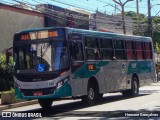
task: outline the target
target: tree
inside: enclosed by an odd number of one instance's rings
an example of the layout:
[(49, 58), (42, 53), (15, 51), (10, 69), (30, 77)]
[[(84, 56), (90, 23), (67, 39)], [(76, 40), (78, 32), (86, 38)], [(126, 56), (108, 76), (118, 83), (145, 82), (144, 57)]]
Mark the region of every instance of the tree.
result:
[[(154, 47), (160, 54), (160, 17), (155, 16), (153, 17), (152, 17), (153, 33), (153, 39)], [(133, 30), (133, 34), (135, 35), (148, 36), (148, 30), (147, 32), (148, 27), (147, 29), (148, 24), (148, 20), (147, 16), (146, 16), (143, 14), (139, 14), (139, 22), (141, 23), (139, 27), (139, 31), (140, 31), (138, 35), (137, 33), (137, 29), (135, 29)], [(133, 17), (131, 18), (134, 20), (132, 21), (136, 20), (136, 12), (130, 11), (129, 12), (125, 12), (125, 15), (128, 16)], [(133, 21), (133, 29), (134, 28), (137, 26), (137, 22), (134, 23)]]
[(10, 58), (8, 65), (6, 63), (6, 56), (4, 54), (0, 54), (0, 93), (2, 91), (6, 91), (12, 89), (10, 88), (14, 87), (13, 78), (12, 71), (13, 61), (13, 57)]

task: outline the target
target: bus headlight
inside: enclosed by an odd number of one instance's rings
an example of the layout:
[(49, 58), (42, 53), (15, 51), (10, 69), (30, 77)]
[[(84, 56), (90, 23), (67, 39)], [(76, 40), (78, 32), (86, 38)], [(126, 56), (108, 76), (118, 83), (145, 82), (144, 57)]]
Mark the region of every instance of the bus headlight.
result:
[(14, 87), (18, 89), (20, 91), (21, 88), (20, 85), (18, 85), (15, 81), (14, 83)]
[(57, 89), (61, 87), (63, 84), (63, 82), (61, 80), (59, 83), (58, 81), (57, 88)]
[(68, 82), (69, 80), (70, 79), (66, 78), (64, 79), (64, 83)]
[(63, 80), (58, 82), (57, 85), (57, 89), (61, 87), (62, 85), (63, 87), (63, 84), (67, 83), (69, 80), (68, 76), (67, 78), (63, 79)]

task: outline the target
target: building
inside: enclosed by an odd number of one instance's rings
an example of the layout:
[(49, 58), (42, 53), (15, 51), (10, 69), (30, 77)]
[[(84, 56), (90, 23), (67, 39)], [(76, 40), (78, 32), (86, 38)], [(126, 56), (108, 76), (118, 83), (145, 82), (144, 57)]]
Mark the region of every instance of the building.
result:
[[(109, 15), (102, 13), (98, 11), (96, 11), (96, 13), (91, 15), (90, 18), (90, 24), (89, 28), (92, 30), (96, 30), (106, 32), (111, 32), (123, 34), (123, 26), (121, 16), (118, 15), (118, 16)], [(125, 22), (126, 30), (126, 34), (131, 35), (133, 35), (132, 24), (132, 18), (130, 17), (125, 16)]]
[(89, 15), (75, 11), (67, 9), (52, 5), (46, 4), (39, 4), (41, 5), (37, 5), (37, 10), (40, 10), (43, 14), (44, 12), (45, 18), (45, 27), (53, 27), (51, 26), (58, 27), (69, 27), (83, 29), (89, 29)]
[[(58, 27), (69, 27), (83, 29), (87, 29), (100, 31), (107, 32), (111, 32), (123, 34), (123, 25), (121, 17), (121, 15), (114, 16), (105, 14), (98, 11), (97, 10), (94, 14), (84, 10), (76, 8), (69, 8), (67, 9), (52, 5), (46, 4), (39, 4), (41, 5), (37, 5), (37, 9), (41, 11), (41, 12), (45, 14), (45, 27), (49, 27), (53, 26)], [(125, 22), (126, 30), (126, 34), (131, 35), (133, 35), (132, 24), (132, 18), (127, 16), (125, 16)]]
[(44, 25), (44, 15), (42, 13), (30, 10), (24, 9), (25, 8), (20, 8), (13, 6), (2, 4), (0, 4), (0, 52), (1, 52), (12, 46), (13, 42), (13, 37), (16, 32), (26, 29), (29, 29), (43, 27)]
[[(67, 9), (52, 5), (46, 4), (40, 4), (36, 6), (36, 11), (30, 8), (20, 5), (10, 5), (0, 4), (0, 43), (1, 41), (0, 48), (0, 52), (8, 50), (8, 49), (11, 50), (12, 43), (14, 34), (19, 31), (26, 29), (38, 28), (43, 27), (69, 27), (82, 29), (99, 30), (97, 31), (111, 32), (123, 34), (123, 32), (121, 16), (117, 16), (107, 15), (98, 11), (97, 10), (95, 14), (93, 14), (87, 11), (81, 10), (77, 8), (73, 8)], [(126, 34), (132, 35), (132, 18), (129, 17), (125, 17), (126, 25), (126, 29), (127, 33)]]

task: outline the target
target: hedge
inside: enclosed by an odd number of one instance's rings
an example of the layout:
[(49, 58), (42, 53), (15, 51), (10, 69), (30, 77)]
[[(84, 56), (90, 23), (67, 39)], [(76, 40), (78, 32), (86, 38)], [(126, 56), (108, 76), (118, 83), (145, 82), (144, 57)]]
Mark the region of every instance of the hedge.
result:
[(12, 90), (10, 89), (14, 87), (14, 83), (12, 71), (13, 65), (13, 57), (10, 57), (9, 63), (7, 65), (6, 62), (6, 56), (4, 54), (0, 54), (0, 89), (1, 93), (3, 91)]

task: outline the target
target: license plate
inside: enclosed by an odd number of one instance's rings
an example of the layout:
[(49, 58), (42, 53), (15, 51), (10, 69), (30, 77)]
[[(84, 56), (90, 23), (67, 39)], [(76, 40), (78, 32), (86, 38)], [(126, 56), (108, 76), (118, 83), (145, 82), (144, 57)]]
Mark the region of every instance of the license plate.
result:
[(33, 96), (42, 96), (43, 94), (43, 92), (33, 92)]

